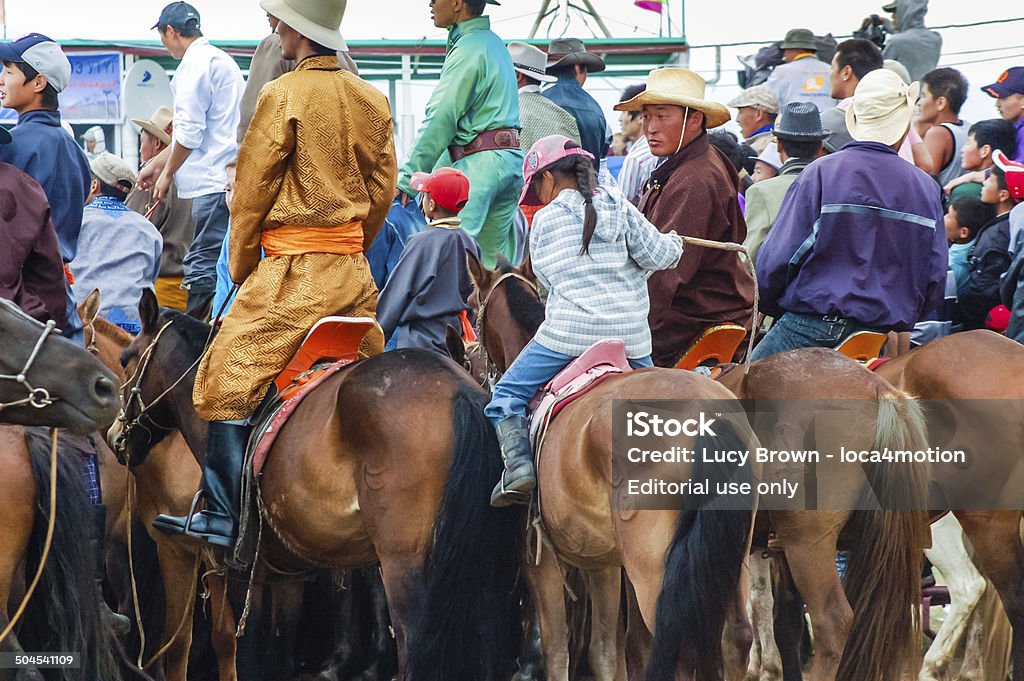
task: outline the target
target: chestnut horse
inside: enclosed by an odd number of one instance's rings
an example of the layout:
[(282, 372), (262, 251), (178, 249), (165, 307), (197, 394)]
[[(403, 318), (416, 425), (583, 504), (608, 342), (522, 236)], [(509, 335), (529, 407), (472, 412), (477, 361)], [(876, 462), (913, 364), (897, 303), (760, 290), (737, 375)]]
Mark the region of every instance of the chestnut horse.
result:
[(989, 497), (1011, 501), (1019, 498), (1024, 487), (1024, 458), (1018, 453), (1024, 438), (1024, 349), (1018, 343), (986, 329), (959, 333), (928, 343), (879, 366), (875, 373), (895, 386), (928, 400), (957, 400), (955, 409), (928, 409), (930, 430), (957, 434), (952, 442), (984, 453), (967, 467), (939, 466), (934, 470), (935, 480), (947, 502), (945, 508), (953, 511), (975, 550), (975, 558), (982, 573), (995, 584), (1013, 629), (1012, 660), (1012, 681), (1024, 681), (1024, 547), (1020, 533), (1022, 510), (1010, 504), (994, 510), (962, 510), (974, 506), (980, 489)]
[[(519, 646), (513, 634), (521, 620), (515, 582), (521, 559), (522, 514), (513, 509), (492, 509), (489, 505), (490, 490), (502, 470), (496, 437), (482, 411), (487, 396), (454, 363), (431, 352), (410, 350), (388, 353), (350, 365), (313, 389), (280, 431), (259, 479), (260, 510), (265, 525), (258, 553), (262, 562), (281, 572), (380, 565), (399, 652), (400, 677), (462, 681), (508, 678)], [(204, 351), (211, 327), (174, 311), (159, 309), (153, 292), (145, 290), (139, 306), (142, 331), (122, 355), (129, 378), (126, 395), (137, 389), (139, 398), (126, 403), (125, 426), (115, 440), (135, 466), (144, 462), (152, 446), (179, 429), (197, 457), (205, 452), (206, 425), (195, 413), (191, 397), (197, 361)], [(261, 671), (245, 662), (259, 644), (251, 632), (239, 640), (238, 677), (257, 678)], [(260, 631), (260, 605), (253, 599), (246, 631)], [(241, 612), (242, 599), (235, 598), (235, 612)]]
[[(23, 652), (23, 645), (33, 652), (79, 651), (82, 655), (82, 669), (57, 671), (50, 678), (119, 678), (111, 634), (101, 629), (98, 598), (92, 581), (93, 563), (82, 518), (89, 510), (77, 453), (58, 452), (56, 478), (56, 515), (50, 518), (51, 468), (51, 439), (18, 427), (0, 426), (0, 544), (0, 633), (10, 625), (7, 607), (18, 572), (24, 567), (25, 583), (30, 582), (37, 570), (51, 519), (54, 533), (40, 581), (28, 602), (18, 628), (0, 640), (0, 652)], [(0, 338), (4, 339), (4, 352), (0, 354), (0, 422), (61, 427), (84, 435), (112, 421), (117, 410), (116, 385), (110, 372), (84, 350), (27, 316), (11, 302), (0, 299)], [(18, 677), (35, 681), (43, 678), (38, 670), (28, 668)]]
[[(127, 472), (131, 478), (130, 482), (121, 477), (118, 490), (104, 487), (105, 500), (119, 492), (126, 503), (129, 497), (133, 503), (125, 517), (142, 523), (147, 533), (155, 542), (165, 594), (163, 640), (146, 630), (146, 648), (143, 652), (143, 662), (148, 668), (157, 661), (154, 656), (163, 650), (161, 662), (167, 681), (185, 681), (193, 629), (192, 625), (198, 565), (209, 571), (206, 581), (210, 597), (214, 651), (217, 655), (220, 681), (235, 680), (235, 618), (227, 603), (226, 578), (215, 570), (217, 566), (203, 556), (197, 544), (155, 530), (150, 523), (159, 514), (186, 514), (200, 479), (200, 469), (179, 432), (156, 445), (142, 464), (133, 461)], [(78, 309), (83, 323), (86, 347), (116, 375), (120, 385), (126, 380), (120, 358), (132, 341), (132, 336), (98, 315), (101, 300), (99, 291), (94, 290)], [(138, 589), (140, 600), (148, 597), (148, 589)], [(133, 485), (131, 496), (125, 494), (126, 483)], [(119, 514), (111, 512), (109, 516), (112, 522)]]
[[(764, 547), (769, 524), (775, 528), (814, 624), (816, 654), (810, 677), (815, 681), (877, 679), (896, 679), (913, 657), (918, 638), (914, 609), (918, 602), (921, 549), (927, 545), (926, 468), (914, 465), (843, 465), (822, 463), (816, 467), (824, 510), (773, 510), (759, 514), (754, 540)], [(750, 414), (758, 440), (769, 449), (793, 449), (793, 434), (815, 433), (821, 451), (838, 451), (840, 444), (863, 449), (886, 447), (918, 449), (925, 441), (923, 420), (916, 403), (853, 361), (825, 348), (787, 352), (752, 364), (748, 373), (736, 366), (720, 380), (737, 397), (760, 401), (762, 412)], [(534, 335), (545, 312), (530, 282), (528, 269), (509, 269), (501, 276), (485, 270), (471, 259), (470, 267), (485, 305), (481, 315), (480, 338), (495, 369), (503, 372)], [(581, 467), (576, 455), (580, 418), (594, 430), (593, 405), (586, 396), (559, 416), (566, 429), (558, 440), (547, 439), (538, 474), (545, 527), (558, 538), (579, 524), (580, 509), (569, 506), (573, 498), (559, 490), (571, 490), (574, 498), (588, 499), (576, 492)], [(539, 599), (545, 659), (557, 659), (559, 671), (565, 667), (565, 612), (550, 612), (549, 603), (560, 604), (561, 582), (549, 566), (547, 573), (535, 576), (535, 583), (546, 585), (545, 598)], [(807, 410), (807, 401), (827, 399), (867, 405), (858, 419), (822, 426), (823, 418)], [(694, 382), (694, 374), (671, 369), (664, 393), (649, 387), (646, 397), (666, 397)], [(850, 511), (864, 491), (868, 481), (882, 507), (908, 507), (891, 511)], [(835, 565), (835, 550), (840, 543), (853, 549), (845, 595)], [(577, 541), (554, 542), (560, 558), (571, 564), (579, 564)], [(730, 660), (730, 671), (741, 679), (746, 665), (746, 650), (741, 659)], [(665, 549), (648, 545), (649, 560), (661, 560)], [(552, 497), (574, 511), (551, 512)], [(763, 480), (772, 480), (778, 471), (766, 464)], [(609, 391), (625, 379), (608, 379)], [(710, 601), (704, 607), (725, 607), (727, 603)]]
[[(722, 677), (724, 653), (729, 655), (729, 674), (742, 673), (751, 641), (742, 576), (744, 558), (748, 554), (753, 516), (751, 510), (631, 510), (617, 506), (612, 467), (612, 401), (621, 399), (734, 400), (734, 396), (715, 382), (696, 374), (650, 367), (611, 377), (566, 407), (548, 428), (538, 465), (539, 513), (543, 536), (539, 556), (526, 565), (527, 582), (538, 614), (547, 679), (566, 681), (569, 677), (567, 616), (563, 596), (563, 564), (580, 568), (591, 603), (590, 667), (596, 679), (611, 681), (625, 678), (624, 640), (618, 626), (622, 572), (624, 567), (643, 627), (656, 634), (647, 666), (647, 679), (716, 679)], [(504, 372), (533, 335), (545, 313), (533, 290), (525, 286), (522, 272), (492, 273), (470, 258), (470, 268), (482, 302), (479, 322), (481, 341), (495, 370)], [(677, 442), (691, 448), (751, 450), (757, 444), (739, 404), (730, 442)], [(704, 479), (704, 471), (677, 466), (683, 478)], [(710, 474), (722, 478), (737, 472), (725, 465)], [(756, 477), (759, 468), (751, 463), (738, 473)]]

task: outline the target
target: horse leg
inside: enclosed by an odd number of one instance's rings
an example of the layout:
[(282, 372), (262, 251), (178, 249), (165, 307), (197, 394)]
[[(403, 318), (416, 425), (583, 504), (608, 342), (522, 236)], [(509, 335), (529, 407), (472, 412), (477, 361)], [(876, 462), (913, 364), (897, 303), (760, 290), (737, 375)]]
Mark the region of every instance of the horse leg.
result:
[(589, 655), (590, 668), (595, 681), (625, 681), (625, 664), (623, 643), (623, 637), (620, 633), (620, 619), (622, 568), (616, 567), (582, 571), (592, 610)]
[(965, 648), (962, 665), (958, 675), (961, 681), (1005, 681), (1009, 675), (1012, 631), (995, 587), (986, 580), (986, 588), (971, 617), (966, 634)]
[(228, 600), (226, 577), (214, 572), (207, 577), (207, 584), (212, 622), (211, 642), (218, 661), (218, 671), (220, 681), (236, 681), (237, 677), (235, 665), (236, 643), (236, 618)]
[(397, 677), (401, 679), (407, 679), (409, 671), (409, 642), (410, 636), (422, 610), (425, 593), (425, 582), (422, 565), (423, 555), (393, 554), (380, 555), (381, 572), (397, 648), (399, 669)]
[[(951, 603), (943, 623), (925, 656), (919, 677), (919, 681), (942, 681), (948, 677), (949, 667), (973, 611), (985, 591), (985, 580), (973, 565), (964, 545), (962, 530), (952, 514), (948, 514), (932, 524), (932, 548), (926, 551), (927, 557), (945, 578), (950, 594)], [(964, 677), (964, 669), (959, 676)]]
[(370, 666), (364, 673), (365, 679), (374, 681), (391, 678), (395, 672), (395, 646), (390, 633), (389, 614), (386, 596), (380, 573), (375, 567), (362, 570), (363, 579), (360, 580), (369, 594), (372, 626), (370, 649)]
[(165, 592), (165, 612), (164, 633), (162, 641), (156, 641), (156, 646), (151, 646), (151, 655), (167, 644), (167, 649), (163, 656), (167, 681), (186, 681), (188, 658), (192, 640), (192, 615), (194, 600), (192, 592), (193, 584), (196, 579), (196, 556), (192, 549), (164, 535), (155, 536), (159, 561)]
[(736, 592), (728, 605), (726, 621), (723, 634), (723, 648), (725, 677), (727, 681), (742, 681), (745, 677), (754, 640), (753, 631), (747, 611), (750, 588), (749, 568), (745, 565), (742, 571)]
[(999, 593), (1013, 630), (1012, 661), (1012, 681), (1024, 681), (1024, 547), (1020, 535), (1020, 511), (966, 511), (956, 513), (965, 532), (975, 549), (975, 557), (983, 573), (992, 582)]
[(524, 568), (524, 578), (538, 617), (545, 673), (547, 681), (569, 681), (569, 643), (567, 614), (562, 571), (554, 551), (547, 546), (541, 549), (540, 562), (536, 566), (529, 558)]
[(774, 623), (774, 597), (772, 589), (772, 559), (769, 554), (756, 549), (749, 558), (751, 587), (750, 592), (752, 623), (756, 633), (755, 639), (751, 648), (751, 656), (746, 678), (752, 681), (779, 681), (782, 677), (782, 666), (780, 652), (775, 640)]
[(809, 677), (809, 681), (834, 681), (852, 624), (853, 611), (845, 596), (835, 564), (837, 535), (842, 524), (835, 516), (839, 514), (819, 510), (811, 512), (773, 513), (777, 533), (787, 557), (794, 582), (804, 599), (814, 628), (815, 640), (815, 654)]
[(626, 620), (626, 647), (625, 651), (628, 677), (629, 681), (641, 681), (644, 677), (644, 671), (650, 656), (652, 637), (643, 620), (634, 587), (630, 581), (625, 579), (626, 590), (627, 613)]
[(772, 585), (775, 603), (775, 610), (773, 619), (774, 631), (773, 641), (777, 644), (781, 660), (782, 678), (786, 681), (802, 681), (802, 651), (803, 635), (806, 624), (802, 597), (796, 589), (785, 556), (779, 552), (773, 556), (775, 569), (772, 575)]

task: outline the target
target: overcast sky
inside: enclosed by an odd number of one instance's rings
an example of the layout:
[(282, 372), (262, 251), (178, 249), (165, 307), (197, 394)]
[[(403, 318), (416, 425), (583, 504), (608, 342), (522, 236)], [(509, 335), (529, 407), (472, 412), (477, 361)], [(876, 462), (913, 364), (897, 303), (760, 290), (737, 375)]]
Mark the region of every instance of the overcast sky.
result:
[[(753, 40), (779, 40), (789, 27), (802, 26), (820, 33), (848, 34), (868, 14), (879, 11), (883, 0), (859, 2), (852, 0), (779, 0), (775, 2), (736, 0), (728, 3), (687, 1), (685, 23), (689, 44), (696, 45)], [(122, 3), (94, 0), (6, 0), (7, 32), (9, 39), (37, 30), (54, 38), (125, 39), (155, 38), (150, 28), (165, 3), (161, 0), (134, 0)], [(942, 65), (955, 65), (965, 72), (972, 85), (972, 94), (963, 116), (967, 121), (996, 116), (991, 100), (976, 88), (989, 83), (1006, 67), (1024, 62), (1024, 21), (972, 28), (942, 30), (944, 41)], [(431, 25), (428, 0), (350, 0), (342, 28), (346, 39), (415, 38), (443, 38), (445, 34)], [(268, 32), (264, 14), (253, 0), (194, 0), (201, 14), (204, 33), (212, 39), (259, 39)], [(1024, 7), (1011, 2), (965, 2), (961, 0), (932, 0), (927, 20), (932, 27), (1024, 16)], [(615, 37), (649, 37), (659, 35), (659, 15), (633, 7), (632, 0), (592, 0)], [(505, 0), (502, 7), (488, 6), (494, 29), (506, 40), (526, 37), (542, 0)], [(739, 90), (736, 84), (737, 56), (756, 51), (756, 47), (723, 49), (721, 81), (710, 90), (713, 97), (725, 102)], [(573, 16), (567, 25), (564, 16), (543, 25), (541, 37), (567, 35), (588, 38), (592, 28)], [(610, 107), (628, 80), (590, 80), (587, 85), (602, 104)], [(716, 77), (714, 49), (694, 49), (690, 54), (690, 67), (709, 79)], [(683, 0), (670, 0), (672, 17), (677, 35)], [(425, 83), (417, 87), (416, 108), (421, 111), (431, 87)], [(551, 0), (554, 6), (567, 0)]]

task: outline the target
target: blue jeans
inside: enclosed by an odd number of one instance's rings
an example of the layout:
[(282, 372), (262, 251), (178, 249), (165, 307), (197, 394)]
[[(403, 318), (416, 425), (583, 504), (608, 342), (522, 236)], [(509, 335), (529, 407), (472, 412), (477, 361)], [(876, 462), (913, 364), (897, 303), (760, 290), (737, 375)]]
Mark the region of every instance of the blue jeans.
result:
[(808, 347), (819, 347), (834, 348), (845, 338), (859, 331), (883, 331), (880, 329), (866, 326), (852, 320), (836, 316), (811, 316), (785, 312), (775, 323), (765, 336), (754, 349), (751, 355), (753, 362), (783, 351)]
[(216, 286), (216, 264), (228, 229), (229, 212), (224, 191), (200, 196), (193, 198), (191, 211), (195, 226), (194, 239), (183, 261), (183, 284), (189, 291), (190, 297), (194, 294), (208, 294), (211, 298)]
[[(496, 426), (501, 421), (511, 416), (526, 416), (528, 405), (538, 391), (577, 357), (570, 356), (555, 352), (531, 340), (504, 374), (495, 386), (491, 400), (485, 408), (485, 416)], [(629, 360), (630, 365), (634, 369), (653, 366), (650, 356)]]

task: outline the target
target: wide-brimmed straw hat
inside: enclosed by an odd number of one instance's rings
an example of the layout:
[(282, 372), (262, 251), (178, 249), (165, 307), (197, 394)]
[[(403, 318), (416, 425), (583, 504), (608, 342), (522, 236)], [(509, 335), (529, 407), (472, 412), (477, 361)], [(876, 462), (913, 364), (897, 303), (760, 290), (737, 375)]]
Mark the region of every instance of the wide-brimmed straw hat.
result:
[(585, 66), (590, 73), (604, 71), (606, 66), (603, 60), (597, 55), (587, 51), (582, 41), (576, 38), (559, 38), (551, 41), (548, 50), (548, 56), (547, 69), (578, 64)]
[(319, 44), (329, 48), (342, 51), (347, 50), (347, 45), (340, 31), (340, 25), (346, 9), (347, 0), (261, 0), (260, 7), (305, 37)]
[(166, 106), (161, 106), (151, 115), (149, 119), (132, 119), (132, 121), (142, 129), (153, 135), (166, 145), (170, 145), (172, 137), (173, 120), (174, 114), (173, 110)]
[(701, 112), (705, 115), (707, 128), (715, 128), (729, 121), (731, 116), (727, 107), (722, 104), (705, 99), (706, 82), (701, 76), (688, 69), (673, 67), (652, 70), (648, 76), (646, 90), (633, 98), (615, 105), (615, 111), (639, 111), (646, 105), (670, 105), (693, 109)]
[(854, 140), (877, 142), (891, 146), (900, 141), (909, 128), (912, 113), (920, 90), (919, 83), (906, 84), (899, 75), (886, 69), (878, 69), (865, 75), (857, 85), (852, 103), (846, 113), (847, 130)]

